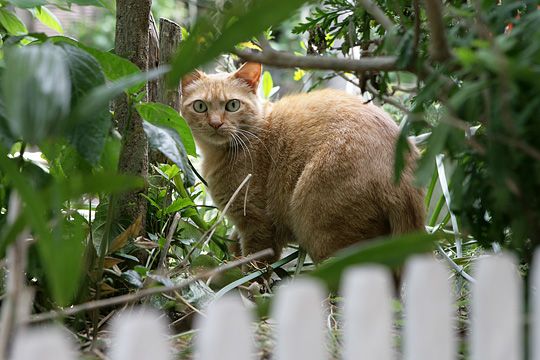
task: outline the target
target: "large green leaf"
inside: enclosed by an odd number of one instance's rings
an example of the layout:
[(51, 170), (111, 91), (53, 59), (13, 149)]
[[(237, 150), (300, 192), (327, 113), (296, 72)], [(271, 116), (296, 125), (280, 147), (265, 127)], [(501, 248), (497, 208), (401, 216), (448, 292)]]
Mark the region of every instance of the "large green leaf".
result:
[[(95, 107), (92, 117), (73, 118), (67, 133), (67, 136), (72, 144), (82, 157), (91, 164), (94, 165), (99, 161), (104, 147), (106, 138), (112, 125), (110, 113), (107, 105), (102, 107)], [(98, 62), (91, 55), (79, 48), (65, 43), (60, 43), (56, 45), (65, 52), (71, 79), (72, 87), (72, 106), (76, 106), (88, 94), (94, 89), (105, 84), (105, 77)]]
[(279, 23), (292, 16), (295, 11), (308, 1), (304, 0), (295, 0), (251, 1), (250, 6), (246, 8), (244, 1), (238, 0), (232, 2), (231, 9), (216, 19), (200, 18), (196, 24), (188, 39), (183, 42), (173, 61), (173, 69), (170, 74), (169, 81), (176, 84), (181, 77), (196, 67), (209, 61), (223, 53), (232, 50), (236, 44), (261, 33), (270, 27)]
[(438, 239), (435, 235), (424, 233), (410, 233), (412, 234), (403, 235), (390, 238), (384, 238), (355, 245), (341, 251), (334, 257), (328, 260), (322, 264), (314, 271), (309, 275), (324, 281), (329, 288), (336, 291), (339, 287), (341, 276), (344, 270), (350, 266), (374, 263), (386, 265), (392, 267), (400, 266), (409, 256), (420, 253), (425, 253), (434, 249), (434, 241)]
[(149, 145), (154, 148), (159, 150), (178, 166), (183, 171), (186, 184), (190, 185), (194, 184), (195, 180), (194, 176), (189, 164), (185, 148), (179, 135), (173, 128), (165, 126), (155, 125), (147, 121), (143, 121), (143, 127), (148, 139)]
[(78, 102), (74, 109), (72, 114), (76, 119), (91, 118), (95, 115), (96, 109), (101, 109), (108, 106), (110, 100), (121, 94), (128, 89), (137, 84), (151, 80), (163, 75), (169, 71), (169, 66), (162, 66), (143, 73), (138, 73), (123, 77), (109, 84), (105, 84), (98, 87), (94, 88)]
[[(93, 88), (78, 100), (71, 114), (72, 123), (78, 124), (82, 124), (80, 129), (74, 129), (71, 141), (75, 144), (79, 151), (89, 160), (93, 163), (98, 162), (104, 147), (107, 135), (111, 125), (109, 117), (109, 102), (117, 96), (133, 86), (160, 76), (167, 72), (168, 68), (162, 67), (150, 71), (145, 73), (138, 73), (121, 78), (116, 81), (109, 84), (104, 84)], [(89, 133), (95, 134), (95, 137), (88, 136)], [(104, 117), (98, 117), (101, 113)], [(107, 111), (107, 117), (104, 116)]]
[(3, 8), (0, 8), (0, 23), (6, 30), (10, 35), (23, 35), (29, 33), (24, 23), (19, 19), (17, 15)]
[(13, 47), (6, 51), (5, 58), (5, 70), (3, 74), (2, 83), (8, 126), (13, 136), (20, 138), (32, 144), (37, 144), (48, 137), (61, 134), (61, 130), (65, 127), (71, 99), (71, 84), (69, 71), (65, 57), (65, 52), (51, 44), (42, 44), (33, 46)]
[(48, 283), (51, 292), (58, 305), (63, 306), (70, 305), (79, 287), (81, 277), (83, 268), (83, 257), (86, 239), (88, 231), (84, 218), (77, 214), (69, 221), (65, 219), (60, 222), (53, 230), (56, 235), (44, 241), (41, 239), (37, 242), (41, 261), (43, 262)]
[(155, 125), (169, 127), (173, 128), (179, 134), (186, 151), (190, 156), (196, 156), (196, 148), (191, 131), (184, 118), (173, 108), (167, 105), (159, 103), (142, 103), (137, 105), (136, 104), (136, 109), (143, 119)]
[(52, 13), (49, 9), (44, 6), (40, 6), (34, 9), (30, 9), (31, 13), (44, 25), (57, 32), (61, 34), (64, 32), (63, 28), (59, 20), (54, 13)]
[[(114, 81), (123, 77), (142, 72), (135, 64), (124, 58), (110, 52), (103, 51), (79, 44), (79, 46), (97, 59), (100, 64), (107, 79), (111, 81)], [(129, 93), (136, 93), (144, 87), (144, 82), (132, 86), (128, 90)]]
[[(98, 61), (105, 76), (110, 81), (115, 81), (121, 78), (134, 74), (141, 73), (141, 70), (132, 62), (111, 52), (104, 51), (87, 46), (71, 38), (64, 36), (53, 36), (47, 39), (55, 44), (60, 43), (66, 43), (80, 48), (88, 53)], [(141, 82), (130, 87), (127, 91), (131, 94), (139, 92), (145, 86), (145, 81), (141, 81)]]

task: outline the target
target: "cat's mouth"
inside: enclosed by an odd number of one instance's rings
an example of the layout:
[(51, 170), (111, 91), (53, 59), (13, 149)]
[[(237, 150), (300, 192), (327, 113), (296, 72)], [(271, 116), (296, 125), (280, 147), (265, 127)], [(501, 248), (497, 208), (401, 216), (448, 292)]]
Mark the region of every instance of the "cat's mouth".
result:
[(206, 129), (201, 132), (200, 136), (204, 138), (206, 141), (215, 145), (224, 145), (229, 144), (232, 140), (233, 136), (230, 130), (222, 127), (217, 129)]

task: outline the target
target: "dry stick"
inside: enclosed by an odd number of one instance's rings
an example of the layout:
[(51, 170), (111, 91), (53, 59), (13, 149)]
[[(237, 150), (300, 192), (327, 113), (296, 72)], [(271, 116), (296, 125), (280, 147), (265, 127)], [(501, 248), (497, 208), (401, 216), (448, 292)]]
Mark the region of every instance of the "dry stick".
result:
[(370, 93), (372, 93), (372, 95), (376, 97), (380, 97), (384, 102), (389, 104), (400, 110), (406, 114), (410, 114), (410, 110), (401, 103), (388, 96), (382, 95), (378, 94), (380, 93), (375, 88), (370, 82), (367, 82), (367, 88)]
[[(26, 321), (31, 307), (32, 291), (26, 287), (26, 273), (27, 255), (29, 243), (27, 239), (29, 232), (25, 229), (19, 234), (14, 243), (9, 246), (7, 252), (7, 271), (8, 269), (6, 292), (6, 297), (3, 301), (2, 306), (0, 326), (0, 359), (5, 359), (7, 355), (8, 347), (11, 342), (12, 337), (19, 326)], [(10, 197), (9, 202), (9, 210), (7, 221), (8, 224), (14, 224), (21, 211), (22, 203), (17, 193), (13, 192)]]
[(431, 56), (434, 60), (443, 62), (451, 58), (452, 54), (447, 41), (445, 33), (445, 28), (442, 11), (442, 4), (441, 0), (424, 0), (427, 19), (431, 37), (431, 48), (430, 46)]
[(179, 212), (177, 212), (174, 216), (171, 226), (169, 227), (169, 231), (166, 237), (166, 240), (164, 245), (161, 251), (160, 257), (158, 265), (158, 273), (159, 273), (165, 268), (166, 264), (166, 259), (169, 248), (172, 241), (172, 238), (178, 226), (181, 217)]
[(73, 306), (67, 309), (38, 314), (30, 317), (29, 322), (32, 323), (41, 322), (58, 318), (73, 315), (85, 311), (121, 304), (132, 302), (145, 297), (158, 294), (173, 292), (183, 288), (195, 282), (223, 272), (242, 265), (249, 263), (254, 260), (273, 255), (273, 249), (266, 249), (243, 258), (226, 264), (210, 271), (204, 272), (173, 286), (162, 286), (141, 290), (135, 293), (123, 295), (115, 297), (88, 302), (83, 304)]
[(223, 220), (229, 208), (240, 192), (243, 187), (248, 183), (252, 176), (252, 174), (248, 174), (246, 177), (238, 187), (229, 200), (221, 213), (219, 217), (216, 221), (202, 236), (198, 241), (192, 248), (180, 265), (177, 266), (176, 269), (180, 268), (186, 265), (187, 260), (191, 257), (196, 248), (212, 237), (217, 227)]
[(370, 0), (357, 0), (357, 4), (363, 7), (366, 11), (368, 13), (380, 24), (381, 24), (386, 31), (389, 32), (393, 29), (394, 25), (393, 21), (391, 20), (377, 4)]
[(397, 67), (397, 57), (391, 56), (365, 57), (360, 59), (356, 59), (325, 57), (312, 55), (298, 56), (275, 50), (266, 50), (262, 52), (256, 52), (240, 50), (236, 50), (234, 53), (241, 58), (247, 61), (257, 62), (262, 64), (285, 68), (291, 68), (298, 67), (304, 69), (330, 70), (352, 72), (377, 71), (408, 70)]

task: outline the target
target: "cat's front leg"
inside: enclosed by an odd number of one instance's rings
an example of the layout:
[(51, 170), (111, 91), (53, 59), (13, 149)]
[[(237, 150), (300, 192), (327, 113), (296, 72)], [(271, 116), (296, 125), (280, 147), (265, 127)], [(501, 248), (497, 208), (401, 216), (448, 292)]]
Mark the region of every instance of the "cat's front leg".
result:
[(258, 260), (268, 264), (270, 264), (278, 260), (281, 255), (282, 247), (277, 244), (274, 238), (274, 232), (271, 223), (251, 221), (243, 221), (237, 224), (237, 230), (240, 236), (240, 243), (242, 251), (242, 255), (245, 256), (267, 249), (272, 249), (274, 253), (270, 256), (265, 257)]

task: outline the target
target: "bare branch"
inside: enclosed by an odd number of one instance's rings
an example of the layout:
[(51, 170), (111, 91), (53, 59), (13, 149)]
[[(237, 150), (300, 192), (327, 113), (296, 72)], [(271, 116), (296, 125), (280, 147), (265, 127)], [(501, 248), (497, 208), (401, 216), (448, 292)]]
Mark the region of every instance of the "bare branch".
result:
[(424, 0), (430, 33), (431, 35), (431, 40), (430, 49), (433, 60), (442, 62), (452, 58), (452, 53), (448, 45), (445, 33), (445, 28), (443, 19), (442, 6), (441, 0)]
[(399, 68), (396, 64), (398, 58), (391, 56), (369, 57), (354, 60), (353, 59), (326, 57), (312, 55), (300, 56), (293, 55), (283, 52), (272, 50), (267, 50), (263, 52), (256, 52), (237, 50), (233, 53), (245, 60), (283, 68), (294, 68), (326, 70), (353, 72), (378, 71), (385, 71), (408, 70)]
[(165, 243), (161, 251), (160, 257), (158, 265), (158, 272), (162, 272), (165, 267), (166, 267), (167, 255), (169, 249), (172, 241), (172, 238), (174, 235), (178, 226), (181, 217), (179, 212), (177, 212), (174, 216), (172, 222), (171, 226), (170, 226), (168, 234), (167, 234)]
[(145, 289), (137, 292), (110, 298), (92, 301), (83, 304), (72, 306), (62, 310), (49, 312), (33, 315), (29, 320), (30, 323), (42, 322), (76, 314), (85, 311), (121, 304), (129, 303), (148, 296), (157, 294), (174, 292), (187, 286), (199, 280), (204, 279), (242, 265), (247, 264), (254, 260), (270, 256), (274, 253), (272, 249), (266, 249), (235, 261), (230, 262), (215, 269), (196, 275), (173, 286), (162, 286)]
[(386, 31), (389, 32), (392, 30), (395, 24), (393, 22), (384, 12), (378, 5), (371, 0), (357, 0), (357, 4), (363, 7), (366, 11), (368, 13), (380, 24), (381, 24)]

